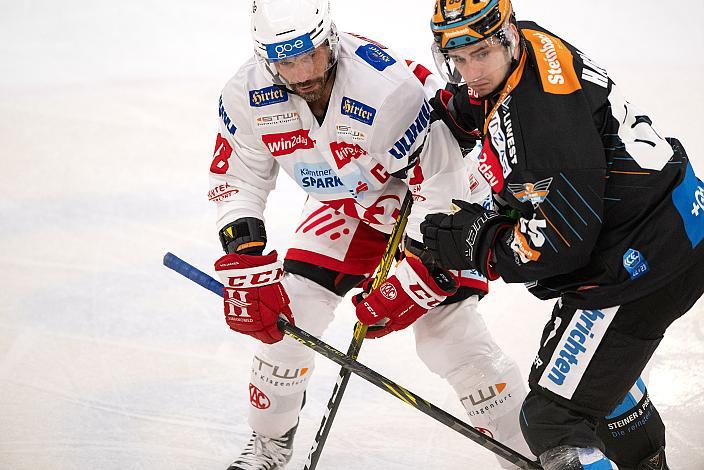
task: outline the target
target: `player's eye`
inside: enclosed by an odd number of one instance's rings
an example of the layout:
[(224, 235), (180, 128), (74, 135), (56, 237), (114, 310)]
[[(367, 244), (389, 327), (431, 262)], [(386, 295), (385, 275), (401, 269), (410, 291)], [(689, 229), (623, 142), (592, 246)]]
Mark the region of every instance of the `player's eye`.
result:
[(472, 58), (479, 60), (486, 59), (489, 55), (490, 53), (488, 49), (482, 49), (482, 50), (475, 52), (472, 54)]

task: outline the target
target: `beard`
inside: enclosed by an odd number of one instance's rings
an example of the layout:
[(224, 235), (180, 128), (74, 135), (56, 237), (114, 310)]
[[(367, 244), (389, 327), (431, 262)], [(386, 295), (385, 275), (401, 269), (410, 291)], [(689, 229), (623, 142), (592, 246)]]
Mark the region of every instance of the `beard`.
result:
[[(325, 90), (326, 76), (294, 84), (290, 84), (289, 86), (294, 93), (299, 96), (307, 102), (314, 102), (322, 98)], [(301, 91), (301, 90), (312, 87), (315, 85), (315, 87), (305, 91)]]

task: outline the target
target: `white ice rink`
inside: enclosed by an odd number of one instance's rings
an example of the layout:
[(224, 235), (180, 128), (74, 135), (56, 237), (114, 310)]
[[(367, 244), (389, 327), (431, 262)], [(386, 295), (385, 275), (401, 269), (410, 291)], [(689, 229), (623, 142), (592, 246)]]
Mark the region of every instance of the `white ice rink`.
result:
[[(0, 470), (224, 470), (238, 453), (249, 432), (244, 419), (253, 340), (230, 332), (224, 323), (217, 297), (161, 266), (162, 255), (170, 250), (210, 273), (220, 250), (214, 225), (214, 209), (207, 200), (207, 172), (213, 150), (220, 88), (251, 53), (248, 31), (249, 0), (121, 0), (0, 0)], [(515, 0), (519, 19), (534, 19), (574, 43), (607, 69), (632, 102), (647, 110), (662, 132), (681, 138), (700, 175), (704, 175), (704, 52), (703, 3), (698, 0), (663, 2), (652, 0)], [(358, 378), (352, 379), (320, 463), (319, 469), (448, 469), (479, 470), (499, 468), (492, 454)], [(668, 426), (668, 449), (672, 470), (704, 470), (704, 302), (672, 326), (652, 362), (649, 383), (652, 397)], [(370, 36), (431, 67), (428, 26), (433, 0), (333, 0), (339, 29)], [(552, 305), (532, 299), (522, 287), (497, 284), (481, 308), (499, 343), (528, 371)], [(463, 412), (450, 387), (429, 373), (415, 356), (412, 337), (405, 332), (365, 343), (360, 360), (413, 391), (464, 419)], [(292, 469), (302, 468), (339, 368), (321, 357), (302, 417)], [(271, 246), (284, 250), (305, 195), (283, 176), (269, 203), (267, 223)], [(345, 351), (355, 316), (347, 301), (324, 339)]]

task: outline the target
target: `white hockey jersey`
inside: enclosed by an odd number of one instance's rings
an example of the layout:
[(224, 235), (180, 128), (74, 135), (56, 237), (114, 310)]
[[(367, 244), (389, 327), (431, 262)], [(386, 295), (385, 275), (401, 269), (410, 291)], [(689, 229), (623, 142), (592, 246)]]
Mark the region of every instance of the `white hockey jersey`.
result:
[[(254, 217), (262, 219), (266, 201), (281, 168), (312, 197), (385, 233), (390, 232), (406, 191), (410, 186), (415, 200), (406, 233), (415, 240), (422, 240), (419, 227), (426, 214), (433, 212), (449, 212), (452, 197), (480, 202), (490, 193), (482, 177), (470, 180), (469, 158), (465, 160), (446, 126), (440, 120), (430, 125), (430, 107), (426, 99), (441, 85), (424, 67), (407, 63), (392, 52), (368, 40), (342, 32), (334, 86), (324, 121), (320, 125), (303, 99), (269, 82), (251, 58), (224, 87), (219, 105), (220, 127), (210, 171), (210, 198), (218, 207), (218, 229), (242, 217)], [(427, 140), (428, 132), (438, 136)], [(475, 185), (476, 191), (470, 191), (470, 184)]]

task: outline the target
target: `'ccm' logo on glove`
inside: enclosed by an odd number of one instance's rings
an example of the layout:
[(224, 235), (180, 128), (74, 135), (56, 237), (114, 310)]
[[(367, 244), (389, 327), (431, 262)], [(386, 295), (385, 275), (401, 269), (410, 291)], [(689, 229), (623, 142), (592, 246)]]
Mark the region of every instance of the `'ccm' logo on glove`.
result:
[(277, 326), (278, 316), (282, 314), (294, 325), (292, 313), (289, 306), (290, 301), (281, 281), (285, 275), (282, 264), (277, 258), (276, 251), (264, 256), (239, 254), (226, 254), (215, 263), (215, 270), (223, 281), (225, 288), (223, 303), (226, 322), (232, 330), (249, 335), (269, 344), (280, 341), (284, 336)]
[(248, 288), (257, 287), (277, 282), (283, 277), (284, 273), (283, 267), (280, 265), (274, 269), (266, 270), (262, 271), (261, 268), (239, 269), (233, 267), (221, 266), (222, 270), (228, 269), (227, 276), (227, 286), (238, 288)]
[(431, 274), (426, 267), (418, 258), (408, 257), (399, 263), (394, 275), (363, 299), (359, 296), (352, 299), (356, 306), (356, 313), (359, 320), (368, 325), (378, 324), (382, 319), (388, 319), (384, 326), (367, 332), (367, 338), (378, 338), (391, 332), (405, 328), (457, 290), (457, 285), (456, 281), (449, 272), (438, 271)]

